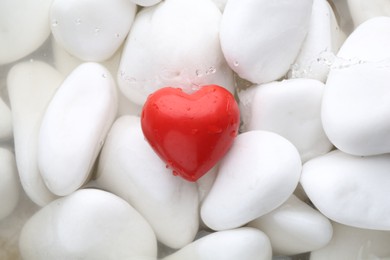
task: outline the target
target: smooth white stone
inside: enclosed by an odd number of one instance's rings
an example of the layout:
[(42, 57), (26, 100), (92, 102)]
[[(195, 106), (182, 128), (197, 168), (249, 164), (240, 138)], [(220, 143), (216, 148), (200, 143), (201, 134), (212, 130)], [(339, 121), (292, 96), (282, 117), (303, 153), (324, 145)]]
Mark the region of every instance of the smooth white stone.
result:
[(15, 158), (12, 152), (4, 148), (0, 147), (0, 177), (1, 175), (0, 182), (0, 221), (8, 216), (14, 210), (17, 205), (19, 198), (19, 194), (20, 184), (17, 170), (16, 165)]
[(145, 7), (155, 5), (162, 1), (160, 0), (129, 0), (132, 2), (138, 5), (143, 6)]
[(198, 195), (196, 183), (191, 183), (173, 175), (171, 169), (167, 169), (164, 163), (154, 152), (145, 140), (141, 129), (140, 118), (133, 116), (125, 116), (116, 120), (109, 134), (100, 156), (96, 179), (97, 183), (104, 189), (112, 192), (125, 199), (144, 216), (153, 228), (159, 241), (172, 248), (180, 248), (191, 242), (194, 238), (199, 227), (198, 204)]
[(368, 1), (364, 0), (348, 0), (348, 5), (351, 16), (355, 27), (359, 26), (362, 23), (372, 18), (380, 16), (390, 16), (390, 2), (387, 0), (372, 0)]
[(301, 201), (296, 197), (293, 194), (285, 203), (273, 211), (249, 223), (250, 227), (258, 228), (266, 234), (270, 239), (274, 255), (294, 255), (315, 250), (323, 247), (332, 239), (332, 226), (329, 220), (320, 213)]
[(59, 195), (67, 195), (79, 188), (88, 178), (110, 127), (114, 120), (117, 110), (117, 98), (114, 79), (106, 68), (96, 63), (84, 63), (75, 69), (65, 80), (59, 88), (50, 103), (43, 118), (39, 134), (38, 153), (38, 164), (46, 184), (53, 193)]
[(114, 0), (110, 1), (100, 0), (54, 0), (50, 10), (50, 15), (51, 29), (55, 40), (65, 48), (68, 52), (82, 60), (89, 61), (103, 61), (113, 56), (125, 39), (129, 31), (135, 16), (136, 8), (135, 4), (128, 0)]
[(332, 143), (341, 150), (347, 153), (364, 156), (386, 153), (390, 153), (390, 101), (390, 88), (387, 83), (390, 79), (390, 39), (390, 16), (372, 19), (362, 24), (350, 35), (341, 48), (333, 68), (330, 72), (324, 93), (322, 107), (322, 121), (325, 132)]
[(222, 231), (216, 232), (205, 236), (195, 241), (169, 256), (162, 259), (165, 260), (207, 260), (212, 259), (235, 260), (239, 259), (252, 260), (268, 260), (272, 259), (272, 254), (271, 245), (266, 235), (262, 232), (253, 228), (244, 227), (232, 230)]
[(137, 15), (124, 47), (118, 74), (118, 85), (127, 98), (137, 104), (142, 105), (149, 94), (163, 87), (169, 86), (182, 88), (185, 92), (192, 92), (203, 85), (218, 84), (233, 92), (234, 86), (233, 74), (223, 58), (219, 40), (219, 30), (221, 14), (215, 4), (209, 0), (169, 0), (152, 7), (142, 9)]
[(349, 35), (354, 29), (354, 27), (348, 3), (348, 0), (330, 0), (327, 2), (329, 2), (337, 15), (338, 22), (341, 30), (345, 35)]
[(286, 139), (274, 133), (265, 131), (250, 131), (242, 134), (238, 135), (229, 151), (220, 163), (217, 177), (209, 193), (205, 199), (201, 208), (201, 217), (205, 224), (212, 229), (217, 230), (222, 230), (234, 228), (241, 226), (257, 218), (270, 212), (287, 200), (294, 190), (298, 183), (301, 171), (301, 162), (299, 154), (295, 147)]
[(389, 187), (390, 183), (389, 173), (390, 169), (390, 154), (366, 157), (359, 157), (346, 154), (337, 150), (331, 152), (326, 155), (313, 159), (304, 164), (300, 181), (305, 191), (312, 202), (325, 216), (337, 222), (348, 225), (362, 228), (384, 230), (390, 230), (390, 206), (387, 202), (390, 195)]
[(309, 79), (292, 79), (279, 82), (273, 82), (252, 87), (244, 91), (239, 91), (240, 107), (243, 123), (243, 129), (247, 131), (254, 130), (264, 130), (274, 132), (289, 140), (298, 150), (301, 156), (303, 162), (320, 155), (323, 155), (331, 150), (332, 145), (325, 134), (322, 126), (321, 117), (321, 105), (324, 88), (324, 84), (320, 81)]
[(300, 50), (309, 27), (312, 5), (312, 0), (290, 1), (246, 0), (229, 0), (225, 7), (221, 24), (220, 35), (222, 49), (225, 57), (229, 65), (240, 77), (255, 83), (264, 83), (276, 80), (284, 76), (290, 68), (297, 56)]
[(0, 35), (0, 65), (13, 62), (31, 53), (41, 46), (48, 37), (50, 32), (48, 13), (52, 0), (28, 1), (30, 0), (2, 0), (0, 3), (0, 22), (1, 26)]
[(42, 119), (48, 105), (55, 92), (63, 80), (63, 76), (57, 71), (46, 63), (35, 61), (33, 62), (26, 62), (15, 65), (10, 71), (7, 79), (9, 96), (12, 110), (11, 109), (13, 124), (16, 161), (21, 183), (25, 192), (29, 196), (32, 201), (41, 206), (45, 205), (56, 198), (48, 189), (44, 183), (38, 165), (38, 141), (39, 131)]
[(54, 201), (39, 211), (28, 220), (22, 230), (20, 238), (20, 249), (23, 259), (69, 259), (142, 259), (147, 260), (156, 259), (157, 251), (157, 244), (155, 236), (150, 226), (141, 215), (122, 199), (110, 193), (94, 189), (83, 189), (76, 192), (66, 197)]
[(312, 10), (309, 29), (301, 50), (294, 64), (290, 73), (290, 77), (295, 78), (310, 78), (319, 80), (325, 83), (330, 67), (326, 62), (325, 58), (329, 55), (334, 55), (339, 49), (345, 39), (345, 37), (338, 26), (337, 21), (331, 7), (326, 0), (313, 0)]
[(333, 237), (329, 244), (321, 249), (311, 252), (310, 260), (348, 259), (368, 259), (372, 260), (377, 259), (390, 259), (390, 250), (389, 246), (390, 242), (390, 232), (386, 231), (378, 231), (351, 227), (336, 223), (333, 223)]
[(1, 117), (0, 124), (0, 142), (2, 141), (11, 139), (13, 135), (12, 120), (10, 108), (5, 103), (1, 97), (0, 98), (0, 119)]

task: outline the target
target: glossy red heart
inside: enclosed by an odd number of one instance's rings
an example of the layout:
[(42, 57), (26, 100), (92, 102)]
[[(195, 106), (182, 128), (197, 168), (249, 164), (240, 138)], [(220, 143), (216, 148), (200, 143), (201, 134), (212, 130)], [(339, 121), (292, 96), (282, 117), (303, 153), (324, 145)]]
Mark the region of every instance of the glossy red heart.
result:
[(232, 94), (222, 87), (215, 85), (209, 85), (203, 87), (194, 93), (188, 94), (177, 88), (168, 87), (160, 89), (149, 96), (143, 108), (141, 122), (143, 132), (146, 139), (154, 150), (159, 156), (166, 163), (168, 167), (172, 168), (175, 175), (179, 175), (189, 181), (196, 181), (211, 169), (226, 153), (231, 146), (237, 134), (240, 120), (239, 108)]

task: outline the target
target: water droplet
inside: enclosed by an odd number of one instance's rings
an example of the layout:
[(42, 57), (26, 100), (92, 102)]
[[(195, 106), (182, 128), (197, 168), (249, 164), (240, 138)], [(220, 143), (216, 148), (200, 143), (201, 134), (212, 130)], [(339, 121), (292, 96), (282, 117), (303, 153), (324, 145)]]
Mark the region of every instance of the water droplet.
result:
[(54, 27), (58, 26), (58, 21), (57, 20), (53, 20), (52, 23), (52, 27)]
[(178, 176), (178, 172), (174, 170), (173, 169), (172, 173), (174, 176)]
[(165, 168), (169, 169), (167, 168), (171, 167), (167, 164), (165, 166)]
[(78, 25), (82, 24), (81, 23), (81, 19), (79, 18), (75, 20), (75, 24)]
[(191, 107), (187, 107), (186, 109), (187, 111), (191, 111)]
[(196, 70), (195, 73), (197, 77), (202, 77), (203, 75), (202, 71), (200, 70)]
[(237, 132), (238, 131), (234, 130), (230, 132), (230, 136), (232, 137), (236, 137), (237, 136)]
[(102, 76), (103, 78), (107, 78), (107, 75), (106, 74), (102, 74)]
[(208, 133), (213, 134), (218, 134), (222, 132), (222, 128), (215, 125), (210, 125), (208, 128)]
[(233, 65), (236, 67), (240, 66), (239, 65), (239, 62), (238, 61), (234, 61)]
[(100, 28), (96, 27), (94, 31), (96, 35), (97, 34), (100, 32)]
[(212, 74), (216, 73), (216, 67), (215, 69), (212, 65), (206, 72), (206, 74)]

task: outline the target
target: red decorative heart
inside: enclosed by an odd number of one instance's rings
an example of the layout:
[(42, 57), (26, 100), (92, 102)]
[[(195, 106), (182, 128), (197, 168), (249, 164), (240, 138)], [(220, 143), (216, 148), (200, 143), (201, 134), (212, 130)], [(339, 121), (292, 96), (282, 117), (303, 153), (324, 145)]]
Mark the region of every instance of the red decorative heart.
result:
[(237, 104), (232, 94), (222, 87), (215, 85), (209, 85), (203, 87), (195, 93), (191, 94), (184, 93), (181, 89), (177, 88), (168, 87), (160, 89), (149, 96), (143, 108), (141, 122), (143, 132), (146, 139), (162, 160), (166, 162), (167, 166), (173, 169), (173, 174), (178, 175), (189, 181), (195, 181), (201, 177), (215, 165), (226, 153), (231, 146), (237, 134), (240, 120), (239, 109)]

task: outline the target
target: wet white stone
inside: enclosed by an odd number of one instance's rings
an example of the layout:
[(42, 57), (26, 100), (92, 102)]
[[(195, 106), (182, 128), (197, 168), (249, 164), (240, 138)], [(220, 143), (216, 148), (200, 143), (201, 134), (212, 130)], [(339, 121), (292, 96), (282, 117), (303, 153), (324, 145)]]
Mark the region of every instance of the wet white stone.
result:
[(66, 197), (54, 201), (33, 215), (24, 226), (20, 238), (20, 249), (23, 259), (79, 259), (136, 259), (145, 260), (156, 259), (157, 245), (155, 236), (150, 226), (141, 215), (124, 200), (108, 192), (92, 189), (76, 190), (76, 192)]
[(333, 223), (333, 229), (334, 231), (332, 239), (328, 245), (318, 250), (311, 252), (310, 256), (310, 260), (346, 259), (390, 259), (390, 250), (389, 246), (390, 240), (390, 231), (380, 231), (365, 229), (361, 229), (343, 225), (337, 223)]
[(330, 71), (323, 98), (322, 109), (322, 120), (324, 129), (331, 142), (339, 149), (347, 153), (365, 156), (386, 153), (390, 153), (390, 101), (390, 89), (388, 85), (390, 78), (390, 35), (390, 17), (372, 18), (360, 26), (348, 37), (340, 50), (334, 68)]
[(195, 241), (169, 256), (162, 259), (165, 260), (180, 260), (184, 259), (191, 260), (202, 260), (215, 259), (234, 260), (238, 259), (253, 260), (268, 260), (272, 259), (272, 255), (271, 246), (268, 237), (262, 232), (253, 228), (244, 227), (238, 229), (216, 232), (205, 236)]
[(21, 183), (25, 192), (32, 201), (41, 206), (45, 205), (56, 198), (48, 189), (44, 183), (38, 165), (38, 139), (42, 118), (51, 99), (63, 80), (63, 76), (48, 64), (38, 61), (26, 62), (17, 64), (10, 70), (7, 80), (8, 90), (12, 111), (13, 128), (14, 132), (15, 153), (17, 166)]
[(135, 103), (141, 105), (145, 102), (148, 95), (160, 88), (168, 86), (179, 87), (188, 92), (192, 92), (203, 85), (218, 84), (232, 91), (234, 86), (233, 74), (223, 58), (219, 40), (219, 32), (221, 13), (214, 3), (209, 0), (169, 0), (152, 7), (142, 9), (137, 15), (125, 44), (117, 77), (119, 86), (126, 97)]
[(55, 40), (65, 48), (71, 54), (85, 61), (103, 61), (113, 56), (125, 39), (129, 31), (135, 16), (136, 9), (136, 5), (128, 0), (114, 0), (110, 1), (98, 0), (54, 0), (50, 10), (50, 16), (51, 30)]
[(290, 68), (297, 56), (300, 50), (305, 37), (308, 31), (312, 7), (312, 0), (292, 1), (278, 1), (278, 2), (263, 0), (231, 0), (226, 3), (223, 15), (220, 32), (221, 44), (224, 55), (229, 65), (240, 77), (255, 83), (264, 83), (276, 80), (284, 76)]
[(0, 124), (0, 142), (3, 141), (11, 139), (13, 135), (12, 120), (10, 108), (8, 106), (3, 100), (0, 96), (0, 119), (1, 117)]
[(359, 157), (346, 154), (337, 150), (331, 152), (326, 155), (313, 159), (304, 164), (300, 181), (306, 193), (314, 205), (327, 217), (335, 221), (343, 224), (362, 228), (384, 230), (390, 230), (390, 207), (386, 200), (390, 195), (389, 187), (390, 183), (390, 179), (388, 174), (390, 170), (390, 155), (388, 154), (366, 157)]
[(12, 152), (4, 148), (0, 147), (0, 177), (1, 175), (0, 182), (0, 221), (8, 216), (15, 208), (19, 200), (19, 194), (20, 184), (17, 170), (16, 165), (15, 158)]
[(257, 218), (270, 212), (287, 200), (294, 190), (300, 177), (301, 167), (301, 162), (298, 151), (288, 140), (274, 133), (265, 131), (249, 131), (237, 136), (233, 145), (229, 151), (220, 163), (217, 177), (201, 208), (201, 217), (205, 224), (212, 229), (217, 230), (224, 230), (239, 227)]
[(254, 86), (244, 91), (239, 92), (240, 108), (242, 118), (244, 131), (257, 130), (264, 130), (276, 133), (288, 139), (298, 149), (303, 162), (307, 160), (326, 153), (333, 147), (324, 132), (321, 120), (321, 105), (324, 88), (324, 84), (320, 81), (309, 79), (291, 79), (278, 82), (273, 82), (266, 84)]
[(101, 148), (117, 112), (117, 98), (114, 80), (108, 70), (96, 63), (84, 63), (75, 69), (65, 80), (61, 85), (50, 103), (44, 115), (39, 135), (38, 152), (38, 161), (40, 170), (46, 184), (51, 191), (58, 195), (67, 195), (79, 188), (88, 178)]
[(96, 181), (102, 188), (118, 195), (127, 201), (143, 215), (153, 228), (159, 241), (172, 248), (180, 248), (191, 242), (194, 238), (199, 227), (198, 205), (199, 201), (196, 183), (191, 183), (173, 175), (171, 169), (167, 169), (165, 164), (154, 152), (143, 136), (139, 117), (131, 116), (124, 116), (116, 120), (108, 136), (100, 157)]
[(0, 22), (1, 26), (0, 35), (0, 65), (10, 63), (19, 59), (31, 53), (41, 46), (49, 36), (50, 32), (48, 13), (52, 0), (31, 1), (27, 0), (2, 0), (0, 3)]
[(329, 220), (320, 213), (301, 201), (293, 195), (279, 207), (271, 212), (249, 223), (250, 227), (258, 228), (266, 234), (270, 239), (274, 255), (294, 255), (315, 250), (323, 247), (328, 244), (332, 237), (332, 226)]

